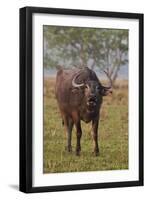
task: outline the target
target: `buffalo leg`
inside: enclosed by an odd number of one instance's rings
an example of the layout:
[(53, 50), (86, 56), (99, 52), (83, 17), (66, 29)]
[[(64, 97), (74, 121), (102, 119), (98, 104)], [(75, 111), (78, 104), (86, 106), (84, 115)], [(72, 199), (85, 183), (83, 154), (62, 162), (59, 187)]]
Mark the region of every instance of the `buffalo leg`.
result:
[(92, 121), (92, 134), (94, 142), (94, 152), (97, 157), (99, 153), (98, 140), (98, 120), (96, 119)]
[(72, 119), (69, 119), (68, 121), (67, 134), (67, 148), (68, 152), (71, 152), (72, 150), (71, 140), (72, 138), (72, 133), (73, 123)]
[(67, 144), (66, 148), (68, 152), (71, 152), (72, 150), (71, 142), (72, 134), (73, 123), (72, 119), (70, 119), (66, 117), (64, 117), (64, 124), (67, 137)]
[(77, 140), (76, 151), (76, 155), (80, 155), (81, 147), (80, 141), (81, 139), (82, 133), (80, 121), (76, 123), (75, 123), (77, 134)]

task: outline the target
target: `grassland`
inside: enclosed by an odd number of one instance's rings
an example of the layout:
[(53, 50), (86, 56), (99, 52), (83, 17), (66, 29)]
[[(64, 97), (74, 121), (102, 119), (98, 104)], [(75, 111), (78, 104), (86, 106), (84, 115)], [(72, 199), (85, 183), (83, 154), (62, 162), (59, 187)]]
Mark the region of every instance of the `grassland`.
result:
[(113, 91), (113, 95), (111, 96), (104, 97), (103, 105), (102, 105), (100, 122), (99, 129), (99, 140), (100, 154), (97, 158), (92, 154), (93, 148), (93, 143), (91, 135), (91, 124), (82, 123), (82, 127), (83, 133), (81, 141), (81, 145), (82, 149), (81, 154), (78, 158), (75, 154), (76, 136), (74, 127), (72, 142), (73, 152), (71, 153), (66, 152), (65, 147), (66, 141), (66, 137), (64, 129), (58, 108), (54, 93), (55, 78), (46, 78), (44, 81), (44, 140), (44, 145), (43, 155), (44, 161), (43, 165), (44, 173), (65, 172), (93, 171), (103, 170), (107, 170), (128, 169), (128, 86), (127, 81), (117, 81), (116, 87)]

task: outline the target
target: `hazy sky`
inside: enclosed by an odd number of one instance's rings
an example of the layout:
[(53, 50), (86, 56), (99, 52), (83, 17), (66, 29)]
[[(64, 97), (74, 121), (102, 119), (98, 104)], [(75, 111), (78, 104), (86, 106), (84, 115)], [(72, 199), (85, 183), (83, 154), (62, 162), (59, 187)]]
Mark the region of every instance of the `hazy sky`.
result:
[[(118, 79), (128, 79), (128, 65), (123, 66), (121, 67), (118, 75)], [(48, 69), (44, 68), (44, 76), (48, 77), (51, 76), (56, 76), (56, 74), (57, 70), (55, 69)], [(96, 71), (97, 75), (101, 78), (101, 77), (104, 78), (105, 78), (105, 75), (104, 74), (99, 72), (97, 68)]]

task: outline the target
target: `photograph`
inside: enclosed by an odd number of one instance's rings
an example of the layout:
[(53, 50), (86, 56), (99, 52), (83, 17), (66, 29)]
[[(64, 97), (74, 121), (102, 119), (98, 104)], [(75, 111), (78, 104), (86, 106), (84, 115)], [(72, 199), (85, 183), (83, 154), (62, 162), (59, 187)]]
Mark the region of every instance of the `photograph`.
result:
[(20, 8), (20, 190), (26, 192), (44, 192), (89, 189), (135, 186), (139, 186), (143, 185), (143, 14), (137, 13), (124, 13), (104, 11), (64, 9), (56, 8), (28, 7)]
[(128, 128), (128, 86), (129, 50), (128, 46), (129, 32), (127, 29), (92, 28), (79, 27), (53, 26), (43, 25), (43, 78), (44, 83), (43, 116), (43, 173), (92, 171), (128, 169), (128, 139), (129, 135)]

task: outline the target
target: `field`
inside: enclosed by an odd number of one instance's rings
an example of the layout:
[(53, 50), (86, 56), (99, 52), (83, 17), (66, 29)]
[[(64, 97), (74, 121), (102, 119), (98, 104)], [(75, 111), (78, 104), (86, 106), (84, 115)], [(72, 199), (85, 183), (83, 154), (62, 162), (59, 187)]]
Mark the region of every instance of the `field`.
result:
[(44, 145), (43, 155), (44, 161), (43, 165), (44, 173), (65, 172), (93, 171), (104, 170), (113, 170), (128, 169), (128, 85), (127, 81), (118, 81), (114, 90), (112, 96), (104, 97), (103, 103), (101, 111), (101, 115), (99, 129), (99, 142), (100, 154), (97, 158), (92, 154), (93, 148), (93, 143), (91, 135), (91, 123), (86, 124), (82, 121), (82, 126), (83, 134), (81, 140), (81, 146), (82, 150), (80, 156), (76, 156), (75, 153), (76, 138), (75, 127), (73, 131), (72, 144), (73, 149), (72, 153), (68, 153), (65, 149), (66, 139), (66, 135), (64, 129), (55, 97), (54, 91), (55, 79), (53, 78), (45, 78), (44, 81), (44, 142), (43, 147)]

